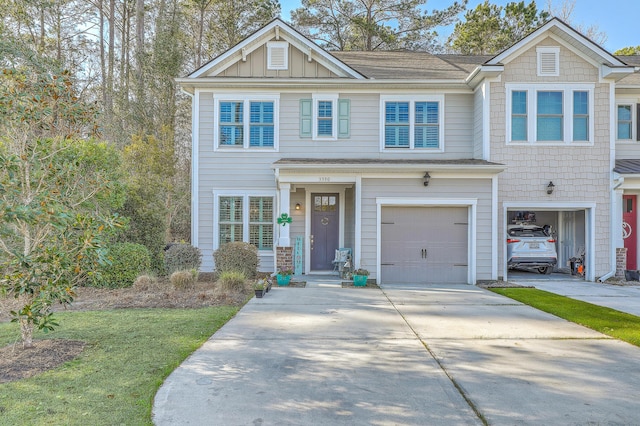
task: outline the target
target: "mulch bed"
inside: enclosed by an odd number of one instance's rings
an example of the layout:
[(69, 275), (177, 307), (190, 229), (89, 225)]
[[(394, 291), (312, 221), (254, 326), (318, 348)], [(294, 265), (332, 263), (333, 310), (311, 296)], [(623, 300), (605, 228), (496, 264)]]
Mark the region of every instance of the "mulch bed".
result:
[(380, 287), (376, 284), (371, 282), (367, 282), (365, 286), (354, 286), (353, 281), (343, 281), (342, 284), (342, 288), (372, 288), (379, 289)]
[(276, 283), (273, 284), (272, 288), (276, 287), (279, 288), (305, 288), (306, 286), (306, 281), (295, 281), (291, 280), (288, 285), (282, 286), (281, 286)]
[(55, 368), (64, 363), (75, 359), (83, 350), (85, 346), (85, 342), (76, 340), (54, 339), (49, 339), (45, 340), (34, 340), (34, 348), (23, 349), (21, 343), (18, 343), (0, 348), (0, 383), (6, 383), (31, 377), (48, 370)]

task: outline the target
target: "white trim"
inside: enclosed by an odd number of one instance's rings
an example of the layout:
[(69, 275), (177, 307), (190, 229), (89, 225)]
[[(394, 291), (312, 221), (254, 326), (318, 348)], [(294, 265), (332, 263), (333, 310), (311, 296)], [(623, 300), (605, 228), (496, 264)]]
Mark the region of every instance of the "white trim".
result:
[[(540, 46), (536, 48), (537, 56), (537, 77), (555, 76), (559, 76), (559, 70), (560, 66), (559, 64), (560, 48), (555, 46)], [(551, 71), (543, 69), (543, 65), (546, 60), (550, 59), (549, 55), (553, 55), (551, 58), (554, 61), (553, 68)]]
[(255, 50), (261, 47), (278, 33), (281, 39), (287, 41), (302, 52), (315, 51), (314, 59), (319, 63), (341, 77), (350, 77), (354, 79), (363, 79), (364, 77), (359, 73), (328, 53), (280, 19), (277, 18), (229, 50), (225, 52), (189, 75), (187, 79), (194, 79), (208, 75), (216, 75), (218, 71), (222, 71), (233, 63), (241, 60)]
[[(338, 103), (339, 95), (336, 93), (330, 93), (324, 94), (312, 93), (312, 139), (320, 141), (327, 140), (338, 140)], [(318, 136), (318, 103), (321, 101), (327, 101), (332, 103), (332, 136)]]
[(492, 176), (492, 203), (491, 207), (492, 215), (491, 225), (492, 229), (491, 248), (492, 257), (491, 278), (493, 281), (498, 279), (498, 233), (499, 228), (498, 221), (498, 191), (499, 187), (498, 176)]
[(485, 81), (482, 85), (483, 102), (482, 103), (482, 137), (483, 155), (482, 159), (486, 161), (490, 161), (491, 155), (491, 119), (490, 115), (491, 109), (491, 98), (490, 94), (491, 90), (491, 81)]
[(508, 280), (508, 269), (506, 259), (506, 254), (507, 250), (506, 245), (507, 220), (509, 210), (533, 209), (541, 211), (560, 211), (583, 210), (585, 213), (585, 251), (586, 275), (585, 279), (588, 281), (595, 281), (595, 252), (596, 248), (595, 239), (596, 207), (596, 203), (588, 202), (569, 202), (565, 203), (557, 202), (541, 202), (519, 201), (512, 201), (510, 202), (503, 202), (503, 216), (504, 218), (502, 226), (503, 246), (503, 274), (504, 280)]
[[(614, 139), (618, 143), (630, 143), (637, 144), (637, 122), (637, 108), (638, 98), (616, 98), (613, 106), (614, 108), (611, 124), (614, 129), (611, 133)], [(618, 134), (618, 106), (628, 105), (631, 106), (631, 134), (630, 139), (619, 139)], [(611, 86), (614, 87), (613, 83)]]
[(258, 250), (259, 256), (275, 256), (275, 252), (278, 241), (277, 240), (276, 225), (277, 213), (276, 209), (278, 205), (277, 190), (218, 190), (214, 189), (212, 192), (213, 196), (213, 240), (212, 251), (219, 249), (219, 202), (220, 197), (243, 197), (243, 241), (248, 243), (250, 238), (249, 231), (249, 197), (273, 197), (274, 214), (273, 221), (273, 250)]
[[(380, 111), (379, 120), (380, 142), (380, 152), (389, 153), (405, 153), (408, 151), (428, 153), (441, 152), (445, 151), (445, 94), (426, 94), (424, 95), (380, 95)], [(439, 148), (415, 148), (414, 143), (415, 115), (415, 102), (438, 102), (439, 112), (438, 110), (439, 140)], [(409, 147), (405, 148), (387, 148), (385, 145), (385, 102), (409, 102)]]
[[(505, 121), (506, 127), (505, 141), (507, 145), (550, 145), (593, 146), (595, 138), (595, 105), (595, 85), (591, 83), (557, 83), (537, 84), (533, 83), (523, 84), (515, 84), (505, 83), (506, 99)], [(563, 96), (563, 140), (557, 141), (537, 141), (537, 92), (551, 91), (562, 92)], [(573, 141), (573, 93), (577, 91), (586, 91), (589, 95), (589, 106), (588, 141)], [(511, 141), (512, 93), (515, 91), (524, 91), (527, 95), (527, 141)]]
[(408, 206), (431, 207), (468, 207), (468, 245), (467, 262), (468, 266), (467, 277), (468, 284), (476, 285), (477, 276), (477, 209), (478, 199), (436, 199), (393, 197), (376, 197), (376, 276), (379, 283), (381, 283), (381, 250), (382, 246), (381, 235), (381, 227), (382, 207), (391, 206)]
[(358, 175), (357, 174), (356, 179), (354, 195), (355, 197), (355, 207), (354, 218), (355, 222), (354, 237), (354, 242), (353, 265), (360, 265), (361, 260), (362, 238), (362, 176)]
[[(229, 152), (247, 151), (248, 150), (258, 152), (260, 151), (279, 152), (279, 146), (280, 106), (279, 108), (280, 93), (255, 92), (257, 93), (214, 93), (213, 98), (214, 103), (213, 120), (213, 129), (214, 151)], [(273, 102), (274, 114), (274, 147), (250, 147), (250, 102)], [(219, 145), (220, 125), (220, 101), (234, 101), (243, 103), (243, 147)]]
[(198, 247), (199, 243), (199, 162), (199, 129), (200, 123), (199, 116), (200, 90), (196, 89), (192, 97), (192, 143), (191, 166), (191, 243), (194, 247)]
[[(267, 44), (267, 70), (287, 70), (289, 62), (289, 43), (285, 41), (268, 41)], [(283, 53), (283, 64), (273, 64), (273, 49), (282, 49)], [(279, 26), (275, 28), (278, 30)]]

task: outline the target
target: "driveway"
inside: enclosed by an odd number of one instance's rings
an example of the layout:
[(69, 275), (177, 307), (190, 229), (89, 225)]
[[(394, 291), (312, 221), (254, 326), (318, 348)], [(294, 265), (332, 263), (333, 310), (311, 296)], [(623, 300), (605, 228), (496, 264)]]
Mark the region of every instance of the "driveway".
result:
[(636, 424), (640, 423), (636, 397), (640, 389), (640, 349), (474, 286), (465, 285), (427, 286), (386, 286), (382, 289), (341, 288), (330, 280), (315, 282), (306, 288), (275, 288), (262, 299), (252, 299), (241, 311), (168, 377), (156, 396), (153, 412), (156, 425), (445, 425)]

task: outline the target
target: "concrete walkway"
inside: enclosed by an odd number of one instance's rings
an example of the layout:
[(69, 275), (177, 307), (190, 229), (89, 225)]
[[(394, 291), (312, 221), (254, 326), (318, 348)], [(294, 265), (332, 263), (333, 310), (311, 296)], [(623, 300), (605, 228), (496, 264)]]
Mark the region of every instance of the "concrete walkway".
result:
[(156, 396), (153, 412), (156, 425), (462, 425), (466, 424), (527, 425), (640, 424), (637, 401), (640, 390), (640, 349), (473, 286), (464, 285), (430, 286), (387, 286), (382, 289), (341, 288), (337, 280), (319, 279), (304, 288), (275, 288), (262, 299), (252, 299), (240, 312), (168, 377)]

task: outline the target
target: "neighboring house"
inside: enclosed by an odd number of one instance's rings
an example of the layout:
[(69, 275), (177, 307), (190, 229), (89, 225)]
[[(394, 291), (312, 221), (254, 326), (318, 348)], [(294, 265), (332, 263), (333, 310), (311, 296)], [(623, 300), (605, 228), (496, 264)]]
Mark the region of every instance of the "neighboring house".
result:
[[(616, 270), (616, 249), (623, 247), (622, 209), (631, 211), (634, 218), (631, 240), (635, 241), (636, 196), (640, 188), (640, 108), (640, 80), (635, 67), (614, 56), (555, 18), (497, 56), (488, 57), (402, 52), (326, 52), (278, 18), (178, 83), (193, 98), (192, 243), (203, 251), (203, 270), (214, 269), (212, 252), (227, 241), (247, 241), (259, 247), (261, 271), (274, 271), (277, 265), (290, 265), (291, 256), (301, 256), (304, 274), (331, 271), (336, 248), (352, 248), (354, 265), (369, 269), (377, 282), (471, 283), (509, 277), (505, 258), (507, 225), (534, 212), (537, 224), (550, 226), (557, 238), (559, 267), (564, 267), (570, 258), (584, 250), (587, 280), (611, 276)], [(276, 221), (284, 213), (294, 218), (290, 225), (280, 226)], [(630, 263), (635, 269), (637, 254), (629, 245)]]

